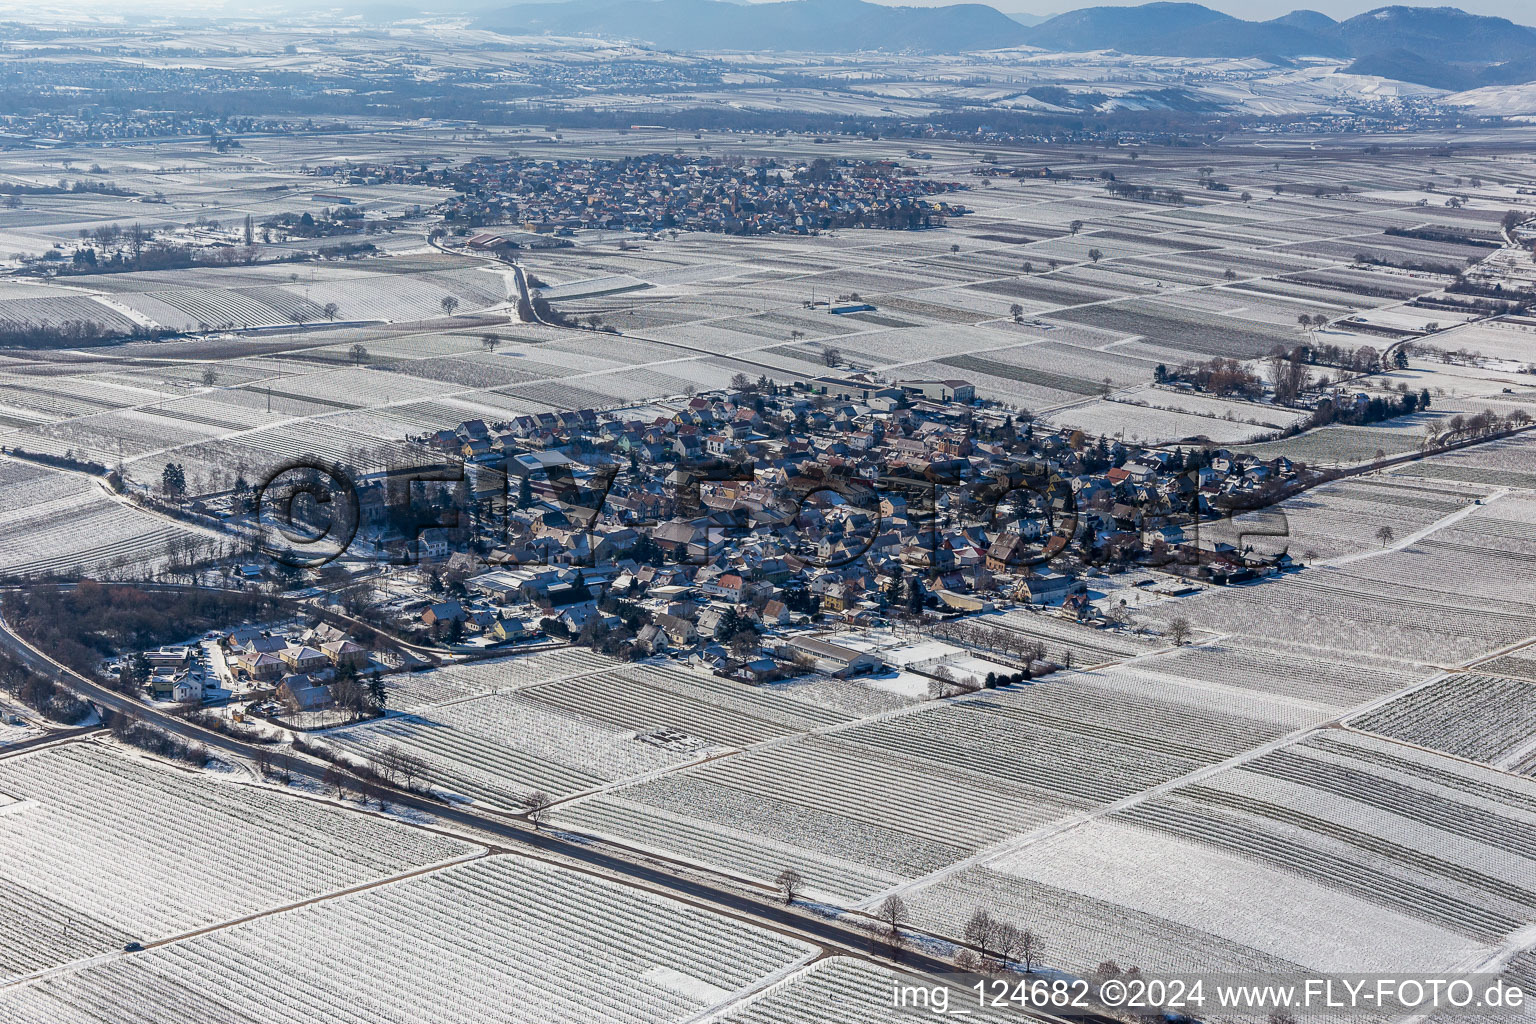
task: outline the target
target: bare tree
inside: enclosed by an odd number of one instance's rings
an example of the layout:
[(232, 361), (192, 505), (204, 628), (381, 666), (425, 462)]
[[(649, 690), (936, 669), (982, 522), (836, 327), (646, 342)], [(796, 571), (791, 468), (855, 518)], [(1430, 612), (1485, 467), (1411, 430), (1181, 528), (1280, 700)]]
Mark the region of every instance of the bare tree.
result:
[(785, 906), (793, 902), (804, 883), (804, 877), (793, 867), (785, 867), (776, 878), (775, 883), (779, 887)]
[(1045, 946), (1042, 939), (1030, 930), (1025, 929), (1017, 935), (1016, 954), (1018, 959), (1024, 966), (1026, 973), (1032, 973), (1043, 959)]
[(1017, 323), (1022, 322), (1024, 310), (1021, 304), (1015, 303), (1010, 305), (1009, 311), (1013, 321)]
[(976, 973), (982, 965), (977, 954), (968, 947), (961, 946), (954, 955), (953, 962), (956, 969), (962, 973)]
[(212, 366), (204, 368), (202, 375), (202, 383), (206, 386), (213, 386), (217, 380), (217, 374)]
[(1176, 646), (1182, 646), (1188, 642), (1192, 634), (1192, 626), (1188, 619), (1182, 616), (1177, 616), (1169, 623), (1168, 634)]
[(829, 346), (823, 349), (822, 355), (824, 364), (828, 367), (836, 367), (843, 360), (839, 349), (833, 346)]
[(993, 942), (999, 962), (1004, 968), (1011, 961), (1016, 960), (1022, 941), (1023, 932), (1015, 926), (1006, 922), (995, 923)]
[(975, 947), (984, 958), (995, 948), (998, 924), (984, 908), (977, 908), (965, 925), (964, 936), (966, 943)]
[(368, 359), (369, 354), (367, 348), (360, 343), (356, 343), (350, 348), (350, 353), (354, 361), (354, 365), (359, 365)]
[(455, 297), (451, 295), (446, 295), (440, 301), (440, 307), (445, 316), (452, 316), (460, 304), (459, 300)]
[(1395, 538), (1395, 532), (1390, 525), (1383, 525), (1375, 531), (1375, 538), (1379, 540), (1384, 547), (1392, 542)]
[(899, 935), (901, 925), (905, 922), (907, 910), (905, 902), (898, 895), (890, 895), (876, 909), (876, 917), (885, 924), (893, 936)]
[(535, 790), (524, 797), (522, 802), (525, 809), (527, 818), (536, 830), (540, 827), (541, 821), (553, 801), (547, 792), (540, 790)]
[(347, 777), (336, 765), (332, 764), (326, 767), (321, 779), (322, 785), (333, 789), (336, 797), (341, 798), (345, 796), (347, 785)]

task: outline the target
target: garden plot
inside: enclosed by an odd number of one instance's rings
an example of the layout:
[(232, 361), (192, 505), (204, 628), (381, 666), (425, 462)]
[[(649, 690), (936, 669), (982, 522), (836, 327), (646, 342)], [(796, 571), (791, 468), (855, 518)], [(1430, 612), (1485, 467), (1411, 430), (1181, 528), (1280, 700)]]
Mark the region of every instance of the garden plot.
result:
[[(355, 1024), (384, 1020), (402, 1024), (521, 1024), (528, 1021), (633, 1024), (687, 1021), (729, 999), (758, 979), (810, 959), (815, 950), (803, 943), (686, 904), (577, 872), (505, 856), (481, 860), (234, 926), (129, 957), (117, 957), (0, 993), (0, 1019), (10, 1024), (42, 1020), (71, 1024), (103, 1020), (153, 1020), (166, 1024), (318, 1020)], [(283, 984), (252, 987), (240, 980), (251, 976), (283, 978)]]
[(15, 927), (5, 929), (11, 939), (0, 952), (0, 976), (12, 978), (86, 954), (118, 950), (126, 936), (147, 942), (476, 852), (470, 844), (404, 828), (379, 817), (344, 812), (321, 803), (295, 800), (256, 788), (239, 788), (92, 744), (76, 743), (19, 755), (0, 762), (0, 792), (24, 803), (0, 817), (6, 885), (17, 901), (0, 901)]
[[(1134, 923), (1157, 917), (1176, 924), (1175, 936), (1187, 929), (1215, 936), (1217, 941), (1194, 945), (1244, 947), (1257, 951), (1257, 961), (1297, 963), (1313, 970), (1349, 972), (1391, 971), (1410, 963), (1423, 968), (1449, 967), (1484, 948), (1481, 942), (1338, 890), (1319, 881), (1204, 843), (1126, 821), (1101, 818), (1039, 841), (988, 865), (995, 872), (1125, 909)], [(1154, 948), (1153, 955), (1172, 959), (1179, 951)], [(1381, 943), (1383, 934), (1393, 936), (1392, 943)]]
[(1399, 698), (1375, 710), (1349, 720), (1352, 727), (1494, 766), (1536, 740), (1536, 682), (1497, 675), (1466, 674), (1452, 676)]

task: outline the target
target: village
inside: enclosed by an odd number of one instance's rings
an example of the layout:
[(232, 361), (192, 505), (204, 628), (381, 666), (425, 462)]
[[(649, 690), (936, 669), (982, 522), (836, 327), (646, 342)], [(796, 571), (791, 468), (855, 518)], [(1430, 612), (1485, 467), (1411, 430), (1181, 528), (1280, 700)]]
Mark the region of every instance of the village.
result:
[[(510, 224), (536, 234), (570, 235), (583, 228), (641, 231), (699, 231), (748, 235), (782, 233), (809, 234), (840, 227), (907, 229), (934, 227), (969, 211), (962, 205), (934, 197), (964, 189), (960, 183), (929, 180), (891, 160), (868, 161), (817, 159), (782, 166), (777, 162), (656, 153), (617, 160), (482, 158), (458, 167), (434, 168), (427, 164), (320, 166), (313, 171), (339, 184), (448, 186), (458, 194), (444, 206), (443, 218), (450, 229)], [(474, 247), (484, 249), (520, 244), (515, 237), (481, 232)]]
[[(1315, 474), (1284, 457), (1266, 460), (1209, 446), (1144, 447), (1066, 430), (1038, 430), (960, 380), (886, 380), (858, 373), (815, 377), (786, 386), (740, 378), (726, 391), (603, 413), (591, 409), (519, 417), (503, 424), (473, 420), (413, 439), (437, 450), (462, 479), (401, 469), (362, 483), (360, 531), (348, 557), (369, 550), (390, 568), (371, 570), (372, 613), (417, 642), (460, 651), (500, 650), (534, 642), (574, 642), (633, 660), (664, 654), (743, 681), (762, 682), (811, 671), (843, 676), (886, 669), (877, 649), (828, 634), (911, 633), (971, 613), (1024, 605), (1104, 629), (1127, 626), (1124, 598), (1110, 578), (1122, 569), (1158, 570), (1160, 593), (1174, 594), (1251, 580), (1296, 566), (1287, 552), (1258, 553), (1201, 530), (1199, 523), (1272, 503)], [(1046, 651), (1021, 651), (994, 667), (998, 677), (1047, 670)]]

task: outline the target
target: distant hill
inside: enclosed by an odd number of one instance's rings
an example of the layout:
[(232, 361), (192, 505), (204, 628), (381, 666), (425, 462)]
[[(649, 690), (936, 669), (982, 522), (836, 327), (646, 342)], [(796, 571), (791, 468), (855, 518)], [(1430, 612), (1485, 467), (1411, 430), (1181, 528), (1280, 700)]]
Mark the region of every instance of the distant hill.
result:
[(1287, 26), (1315, 34), (1324, 35), (1335, 30), (1339, 23), (1332, 18), (1319, 12), (1310, 10), (1295, 10), (1286, 15), (1272, 20), (1268, 24)]
[(569, 0), (563, 3), (525, 4), (486, 13), (474, 27), (515, 34), (593, 35), (642, 41), (671, 50), (759, 50), (833, 52), (872, 50), (928, 52), (963, 52), (1022, 44), (1029, 29), (986, 4), (960, 4), (934, 8), (892, 7), (855, 0), (789, 0), (772, 3), (738, 4), (707, 0)]
[(857, 0), (782, 0), (757, 4), (717, 0), (567, 0), (504, 7), (482, 13), (474, 27), (512, 34), (584, 35), (629, 40), (675, 50), (851, 52), (869, 50), (939, 53), (996, 49), (1024, 44), (1066, 52), (1106, 50), (1160, 56), (1260, 58), (1282, 65), (1297, 57), (1353, 59), (1347, 70), (1454, 90), (1536, 80), (1536, 30), (1499, 18), (1472, 15), (1455, 8), (1382, 7), (1340, 22), (1314, 10), (1298, 10), (1269, 21), (1246, 21), (1194, 3), (1159, 2), (1133, 7), (1088, 7), (1041, 20), (1025, 14), (1010, 17), (985, 4), (968, 3), (926, 8), (889, 6)]
[(1192, 3), (1154, 3), (1132, 8), (1097, 7), (1074, 11), (1047, 20), (1029, 31), (1030, 45), (1067, 51), (1110, 50), (1155, 55), (1201, 57), (1280, 57), (1322, 56), (1356, 58), (1347, 70), (1455, 90), (1484, 85), (1524, 82), (1536, 77), (1536, 31), (1501, 18), (1472, 15), (1455, 8), (1382, 7), (1340, 22), (1313, 10), (1300, 10), (1267, 22), (1247, 22)]
[(1426, 8), (1391, 6), (1364, 13), (1339, 24), (1337, 31), (1352, 56), (1359, 56), (1396, 50), (1425, 55), (1437, 60), (1488, 62), (1516, 60), (1536, 55), (1536, 31), (1502, 18), (1472, 15), (1452, 7)]
[(1196, 4), (1159, 2), (1135, 7), (1097, 7), (1068, 12), (1043, 22), (1030, 31), (1027, 40), (1031, 45), (1062, 51), (1115, 50), (1138, 54), (1199, 57), (1247, 57), (1261, 54), (1347, 56), (1341, 41), (1281, 22), (1248, 22)]
[(1418, 53), (1399, 48), (1371, 54), (1358, 58), (1345, 69), (1348, 73), (1371, 76), (1377, 76), (1454, 91), (1470, 89), (1480, 85), (1476, 72)]

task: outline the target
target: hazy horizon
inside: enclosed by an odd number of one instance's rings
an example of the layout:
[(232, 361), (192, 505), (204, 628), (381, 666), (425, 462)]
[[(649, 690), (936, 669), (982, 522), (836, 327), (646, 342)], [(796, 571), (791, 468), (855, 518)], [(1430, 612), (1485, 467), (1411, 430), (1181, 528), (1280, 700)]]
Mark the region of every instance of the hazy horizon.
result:
[[(110, 21), (123, 18), (188, 17), (249, 17), (252, 11), (245, 5), (178, 0), (150, 3), (138, 0), (122, 3), (84, 2), (25, 5), (13, 1), (0, 3), (0, 16), (23, 22), (41, 22), (84, 17)], [(1315, 10), (1341, 20), (1387, 5), (1353, 2), (1349, 0), (1314, 0), (1300, 5), (1282, 0), (1204, 0), (1202, 5), (1242, 19), (1268, 20), (1298, 9)], [(1098, 6), (1141, 6), (1149, 0), (1087, 0), (1078, 4), (1036, 0), (870, 0), (888, 6), (940, 7), (962, 2), (982, 2), (1005, 13), (1048, 17), (1074, 10)], [(333, 11), (342, 17), (368, 11), (403, 9), (417, 6), (409, 0), (361, 0), (355, 3), (297, 2), (289, 1), (266, 12), (313, 15)], [(1536, 13), (1519, 0), (1467, 0), (1463, 3), (1406, 2), (1399, 5), (1432, 8), (1453, 6), (1472, 14), (1503, 17), (1521, 24), (1536, 24)], [(525, 2), (551, 2), (547, 0), (470, 0), (460, 3), (430, 7), (450, 16)], [(777, 0), (731, 0), (735, 2), (765, 3)]]

